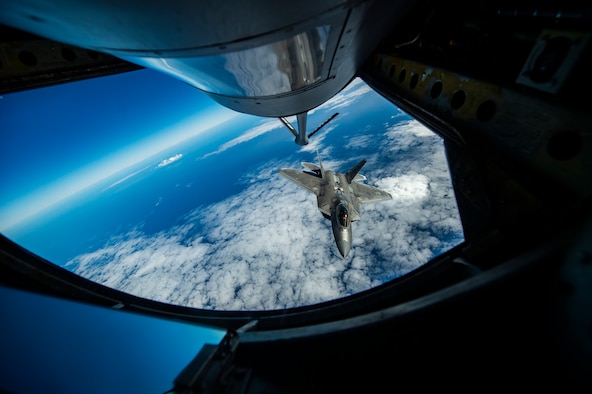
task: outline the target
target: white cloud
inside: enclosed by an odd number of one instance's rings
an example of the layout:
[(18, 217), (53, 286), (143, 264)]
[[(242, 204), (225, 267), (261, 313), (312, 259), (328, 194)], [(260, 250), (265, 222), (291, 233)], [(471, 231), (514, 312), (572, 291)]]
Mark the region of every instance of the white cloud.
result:
[(112, 183), (101, 191), (102, 192), (103, 192), (116, 186), (123, 183), (129, 179), (149, 168), (150, 167), (145, 167), (143, 168), (123, 177), (120, 179)]
[(339, 109), (346, 108), (354, 102), (355, 102), (368, 93), (375, 94), (374, 90), (367, 85), (359, 78), (355, 78), (338, 94), (333, 97), (321, 106), (309, 111), (309, 114), (313, 114), (317, 110), (327, 108), (331, 108), (332, 111)]
[(204, 155), (204, 158), (217, 154), (221, 153), (229, 149), (238, 145), (249, 141), (262, 135), (267, 133), (280, 127), (284, 127), (279, 120), (274, 118), (275, 119), (267, 119), (265, 120), (257, 126), (249, 130), (237, 137), (221, 145), (220, 148), (213, 152)]
[(166, 159), (162, 160), (157, 166), (157, 168), (161, 168), (181, 159), (183, 156), (182, 154), (178, 154)]
[(351, 149), (356, 149), (365, 148), (370, 145), (369, 144), (373, 142), (372, 140), (372, 136), (366, 135), (362, 135), (351, 138), (345, 146), (346, 148)]
[(418, 145), (423, 142), (424, 137), (432, 137), (433, 133), (416, 120), (412, 120), (408, 121), (400, 122), (389, 128), (385, 134), (387, 142), (393, 149), (393, 151), (404, 151)]
[[(281, 167), (300, 168), (300, 163), (284, 159), (267, 162), (241, 179), (245, 186), (243, 191), (222, 201), (195, 209), (179, 222), (184, 223), (155, 234), (145, 234), (140, 227), (130, 233), (113, 238), (102, 249), (76, 257), (66, 265), (83, 276), (112, 287), (151, 299), (199, 308), (227, 310), (256, 310), (288, 308), (331, 300), (371, 288), (410, 271), (428, 261), (437, 252), (459, 243), (462, 231), (449, 179), (441, 140), (414, 120), (387, 128), (377, 148), (362, 171), (369, 178), (366, 183), (383, 188), (394, 196), (392, 200), (362, 206), (361, 220), (353, 223), (353, 248), (347, 259), (342, 259), (335, 246), (329, 222), (318, 212), (315, 196), (279, 176), (277, 169)], [(323, 138), (314, 138), (315, 143), (301, 149), (311, 153), (319, 149), (324, 167), (343, 171), (342, 162), (331, 157), (331, 147), (322, 145)], [(273, 129), (271, 122), (266, 122), (220, 148), (217, 153)], [(372, 142), (362, 137), (353, 139), (349, 147), (366, 146)]]
[(398, 204), (411, 204), (428, 196), (428, 182), (429, 180), (427, 176), (420, 174), (410, 173), (412, 174), (406, 174), (399, 177), (389, 177), (380, 179), (376, 182), (376, 186), (388, 192), (393, 196), (393, 200)]

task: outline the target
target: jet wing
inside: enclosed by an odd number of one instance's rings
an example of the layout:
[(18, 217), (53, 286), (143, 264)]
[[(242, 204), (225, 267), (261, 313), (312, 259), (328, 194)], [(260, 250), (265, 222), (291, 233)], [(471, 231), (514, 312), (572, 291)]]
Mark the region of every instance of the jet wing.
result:
[(369, 185), (358, 183), (353, 181), (350, 185), (356, 197), (360, 203), (367, 203), (393, 199), (389, 193)]
[(317, 195), (320, 189), (321, 178), (316, 176), (299, 170), (291, 169), (285, 169), (281, 168), (283, 169), (279, 169), (279, 174), (291, 181), (295, 183), (305, 189)]

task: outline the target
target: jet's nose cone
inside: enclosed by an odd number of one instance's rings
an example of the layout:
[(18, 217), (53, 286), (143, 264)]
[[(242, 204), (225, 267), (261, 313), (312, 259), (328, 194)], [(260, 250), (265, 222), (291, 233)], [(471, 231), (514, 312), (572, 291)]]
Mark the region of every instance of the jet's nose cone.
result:
[(347, 257), (349, 253), (351, 248), (351, 243), (346, 240), (345, 240), (342, 239), (337, 242), (337, 246), (339, 251), (343, 258), (345, 258)]

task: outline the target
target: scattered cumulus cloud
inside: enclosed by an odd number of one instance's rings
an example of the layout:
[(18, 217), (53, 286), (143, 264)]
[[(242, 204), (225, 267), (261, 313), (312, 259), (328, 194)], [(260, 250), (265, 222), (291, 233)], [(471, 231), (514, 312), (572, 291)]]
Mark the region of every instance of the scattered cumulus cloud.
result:
[(162, 160), (157, 166), (157, 168), (161, 168), (171, 164), (176, 161), (177, 161), (183, 157), (183, 155), (182, 154), (178, 154), (166, 159)]

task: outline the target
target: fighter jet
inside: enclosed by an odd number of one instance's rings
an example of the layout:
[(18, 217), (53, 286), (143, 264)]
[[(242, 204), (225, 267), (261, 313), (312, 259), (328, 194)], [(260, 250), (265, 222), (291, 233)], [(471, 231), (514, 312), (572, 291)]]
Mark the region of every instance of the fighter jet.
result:
[(343, 258), (347, 257), (350, 251), (352, 243), (352, 231), (351, 222), (359, 220), (360, 216), (360, 204), (392, 199), (390, 194), (377, 188), (359, 182), (367, 179), (366, 177), (358, 173), (367, 160), (363, 159), (346, 173), (336, 172), (324, 169), (320, 157), (317, 151), (319, 165), (302, 161), (302, 165), (309, 171), (283, 168), (279, 169), (279, 174), (316, 195), (318, 208), (325, 218), (331, 220), (332, 229), (337, 247)]

